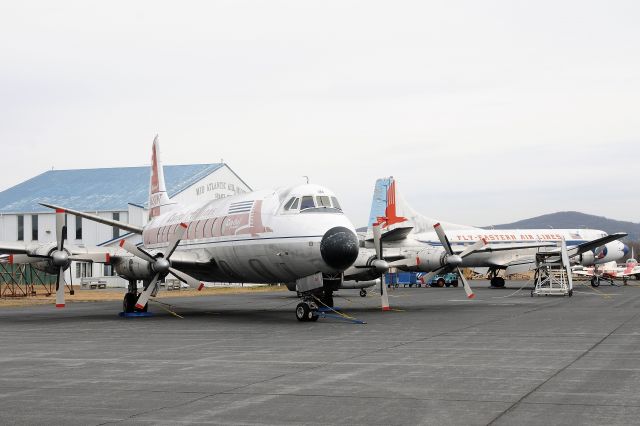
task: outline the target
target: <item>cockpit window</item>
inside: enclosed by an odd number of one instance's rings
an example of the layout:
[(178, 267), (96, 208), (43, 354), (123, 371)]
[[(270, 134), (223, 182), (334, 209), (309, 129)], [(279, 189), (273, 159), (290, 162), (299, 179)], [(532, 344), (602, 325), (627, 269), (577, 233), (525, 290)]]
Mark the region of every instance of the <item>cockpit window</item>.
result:
[(293, 197), (285, 204), (284, 209), (285, 210), (289, 210), (296, 199), (297, 198)]
[(316, 199), (318, 207), (325, 207), (330, 208), (331, 206), (330, 198), (327, 196), (317, 196)]
[(336, 197), (331, 197), (332, 203), (333, 203), (333, 207), (336, 209), (342, 210), (340, 205)]
[(312, 196), (303, 196), (302, 199), (300, 209), (303, 210), (310, 208), (314, 208), (315, 206), (314, 200)]
[(298, 209), (299, 199), (300, 198), (295, 198), (295, 199), (291, 207), (290, 206), (291, 210), (296, 210)]

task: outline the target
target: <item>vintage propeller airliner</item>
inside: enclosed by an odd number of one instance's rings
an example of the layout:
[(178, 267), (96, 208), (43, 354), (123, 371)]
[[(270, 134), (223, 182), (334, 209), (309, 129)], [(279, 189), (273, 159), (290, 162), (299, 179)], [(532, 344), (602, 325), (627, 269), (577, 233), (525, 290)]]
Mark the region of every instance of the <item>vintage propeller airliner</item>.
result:
[[(148, 299), (157, 293), (161, 280), (170, 274), (194, 287), (202, 288), (202, 282), (295, 283), (302, 300), (295, 309), (299, 321), (316, 321), (318, 305), (333, 305), (332, 293), (343, 284), (343, 272), (358, 258), (359, 244), (354, 227), (342, 211), (336, 195), (320, 185), (306, 184), (283, 189), (255, 191), (190, 205), (179, 205), (168, 197), (165, 185), (157, 135), (153, 142), (149, 205), (149, 221), (143, 228), (61, 206), (41, 203), (56, 210), (56, 230), (57, 244), (39, 244), (28, 246), (0, 245), (0, 253), (13, 253), (10, 260), (15, 263), (31, 263), (36, 267), (58, 275), (56, 306), (64, 307), (64, 271), (74, 259), (111, 263), (118, 274), (130, 282), (123, 301), (124, 312), (146, 311)], [(141, 247), (122, 239), (120, 248), (83, 248), (64, 246), (64, 217), (67, 213), (142, 235)], [(138, 294), (137, 280), (144, 280), (144, 290)]]

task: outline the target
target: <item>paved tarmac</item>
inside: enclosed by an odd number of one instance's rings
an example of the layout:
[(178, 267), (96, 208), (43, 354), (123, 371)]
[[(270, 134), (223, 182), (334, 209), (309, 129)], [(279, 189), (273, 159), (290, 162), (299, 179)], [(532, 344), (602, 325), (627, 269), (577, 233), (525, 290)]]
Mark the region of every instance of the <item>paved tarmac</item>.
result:
[(51, 306), (0, 309), (0, 424), (94, 425), (105, 424), (333, 424), (338, 425), (473, 424), (640, 424), (640, 287), (578, 287), (573, 297), (531, 297), (528, 290), (515, 291), (524, 283), (510, 282), (505, 290), (489, 290), (486, 283), (474, 282), (478, 297), (467, 301), (461, 288), (399, 288), (389, 294), (394, 312), (380, 312), (378, 297), (361, 298), (351, 290), (335, 301), (345, 312), (367, 322), (364, 326), (327, 318), (314, 323), (299, 323), (293, 314), (297, 299), (283, 292), (167, 299), (181, 319), (154, 305), (154, 318), (119, 319), (120, 302), (75, 303), (60, 311)]

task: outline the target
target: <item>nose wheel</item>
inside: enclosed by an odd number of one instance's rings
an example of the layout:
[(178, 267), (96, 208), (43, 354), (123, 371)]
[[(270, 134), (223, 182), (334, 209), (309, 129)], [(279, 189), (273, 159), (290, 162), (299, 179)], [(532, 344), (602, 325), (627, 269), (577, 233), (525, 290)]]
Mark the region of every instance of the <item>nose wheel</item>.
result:
[(303, 322), (313, 321), (317, 321), (318, 317), (317, 313), (312, 308), (309, 303), (305, 302), (300, 302), (297, 306), (295, 311), (297, 320)]

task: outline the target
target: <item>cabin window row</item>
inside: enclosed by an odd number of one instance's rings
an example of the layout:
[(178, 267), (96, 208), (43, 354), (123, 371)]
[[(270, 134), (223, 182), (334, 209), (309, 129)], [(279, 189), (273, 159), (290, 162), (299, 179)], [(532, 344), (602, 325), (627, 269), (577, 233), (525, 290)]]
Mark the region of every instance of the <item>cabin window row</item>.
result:
[[(229, 216), (213, 218), (199, 220), (189, 223), (188, 227), (183, 237), (183, 240), (190, 240), (216, 237), (220, 237), (222, 225)], [(171, 237), (175, 232), (179, 224), (174, 224), (170, 225), (164, 226), (150, 231), (144, 244), (151, 244), (164, 243), (168, 242)]]

